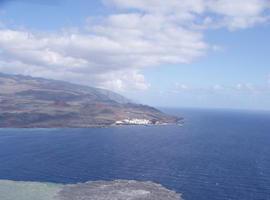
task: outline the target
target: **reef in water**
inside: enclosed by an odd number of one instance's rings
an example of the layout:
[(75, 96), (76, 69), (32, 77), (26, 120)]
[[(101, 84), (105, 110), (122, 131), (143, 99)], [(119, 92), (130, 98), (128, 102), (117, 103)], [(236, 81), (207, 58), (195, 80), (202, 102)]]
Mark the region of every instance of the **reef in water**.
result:
[(0, 199), (3, 200), (128, 200), (182, 200), (181, 195), (173, 191), (169, 190), (158, 184), (151, 182), (144, 182), (124, 180), (117, 180), (113, 181), (97, 181), (82, 183), (71, 185), (54, 184), (40, 183), (22, 182), (6, 181), (0, 181)]

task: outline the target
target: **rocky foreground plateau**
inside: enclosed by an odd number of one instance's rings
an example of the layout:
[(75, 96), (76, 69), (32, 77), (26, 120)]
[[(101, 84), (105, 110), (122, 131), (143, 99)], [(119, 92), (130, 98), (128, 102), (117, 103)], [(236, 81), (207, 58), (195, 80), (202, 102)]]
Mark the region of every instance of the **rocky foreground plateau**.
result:
[(181, 195), (171, 190), (167, 189), (161, 185), (149, 181), (145, 182), (130, 180), (101, 181), (95, 181), (83, 183), (65, 185), (61, 184), (46, 183), (28, 182), (10, 181), (0, 180), (0, 199), (7, 200), (182, 200)]

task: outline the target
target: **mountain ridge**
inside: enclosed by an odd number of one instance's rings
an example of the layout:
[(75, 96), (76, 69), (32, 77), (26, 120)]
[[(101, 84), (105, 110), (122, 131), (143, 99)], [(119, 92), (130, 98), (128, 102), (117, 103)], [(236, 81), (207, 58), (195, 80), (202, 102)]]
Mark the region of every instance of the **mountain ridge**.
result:
[(63, 81), (53, 80), (20, 75), (12, 75), (0, 73), (0, 127), (14, 127), (37, 128), (64, 127), (93, 127), (130, 124), (145, 124), (149, 125), (158, 124), (178, 123), (180, 118), (168, 115), (150, 106), (134, 103), (130, 100), (116, 93), (103, 89), (80, 85)]

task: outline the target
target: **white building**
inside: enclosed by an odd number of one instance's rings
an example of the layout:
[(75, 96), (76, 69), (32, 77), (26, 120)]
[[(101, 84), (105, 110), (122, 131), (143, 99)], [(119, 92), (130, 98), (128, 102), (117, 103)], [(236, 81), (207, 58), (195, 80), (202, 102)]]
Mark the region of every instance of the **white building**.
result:
[(121, 121), (116, 121), (115, 124), (120, 125), (128, 124), (133, 125), (147, 125), (152, 124), (150, 120), (146, 119), (139, 119), (135, 118), (133, 119), (125, 119)]

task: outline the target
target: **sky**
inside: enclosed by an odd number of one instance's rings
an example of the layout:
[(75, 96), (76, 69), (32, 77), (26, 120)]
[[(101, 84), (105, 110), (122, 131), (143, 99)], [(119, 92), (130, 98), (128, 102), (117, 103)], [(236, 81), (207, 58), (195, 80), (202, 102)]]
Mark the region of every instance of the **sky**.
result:
[(85, 85), (109, 89), (119, 93), (139, 103), (162, 107), (228, 108), (237, 109), (270, 110), (270, 0), (117, 0), (46, 0), (0, 0), (0, 72), (4, 73), (28, 75), (68, 81)]

